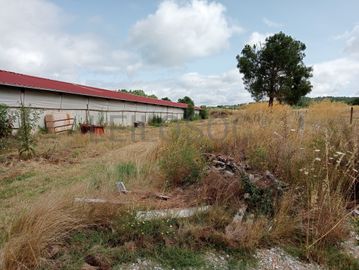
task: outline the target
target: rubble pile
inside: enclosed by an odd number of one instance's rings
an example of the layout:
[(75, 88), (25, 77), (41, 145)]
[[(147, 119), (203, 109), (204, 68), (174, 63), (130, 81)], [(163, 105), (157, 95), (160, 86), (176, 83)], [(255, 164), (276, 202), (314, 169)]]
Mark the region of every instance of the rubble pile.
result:
[(272, 189), (283, 192), (288, 186), (287, 184), (277, 179), (272, 173), (267, 170), (263, 173), (254, 172), (250, 166), (246, 163), (244, 161), (240, 162), (236, 162), (232, 157), (220, 154), (212, 154), (208, 153), (204, 155), (209, 163), (209, 171), (219, 172), (221, 174), (226, 177), (232, 177), (236, 176), (247, 177), (250, 183), (261, 189)]

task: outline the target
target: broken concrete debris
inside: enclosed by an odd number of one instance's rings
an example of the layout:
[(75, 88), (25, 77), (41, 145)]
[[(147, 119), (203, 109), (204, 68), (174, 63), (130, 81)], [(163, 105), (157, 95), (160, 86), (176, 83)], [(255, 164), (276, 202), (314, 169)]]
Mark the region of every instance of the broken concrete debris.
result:
[(243, 204), (239, 209), (235, 216), (234, 215), (233, 222), (242, 222), (244, 216), (248, 206), (245, 204)]
[(264, 189), (270, 188), (282, 191), (289, 186), (287, 184), (279, 180), (268, 170), (260, 174), (253, 171), (250, 166), (243, 161), (237, 162), (231, 157), (224, 155), (220, 154), (216, 155), (215, 154), (207, 153), (205, 156), (210, 165), (209, 170), (215, 171), (220, 173), (227, 177), (235, 177), (233, 176), (243, 177), (243, 176), (248, 178), (250, 182), (259, 188)]
[(168, 196), (161, 194), (155, 194), (155, 197), (162, 200), (169, 200), (170, 198), (170, 196)]
[(116, 185), (118, 192), (124, 193), (127, 194), (128, 192), (128, 191), (125, 186), (123, 182), (121, 181), (120, 181), (116, 183)]
[(171, 209), (158, 210), (142, 211), (138, 211), (136, 215), (136, 219), (141, 220), (148, 220), (166, 218), (185, 218), (190, 217), (196, 214), (205, 212), (209, 210), (211, 206), (203, 206), (201, 207), (196, 207), (181, 209), (177, 208)]
[(115, 204), (120, 205), (125, 203), (122, 202), (109, 200), (96, 198), (75, 198), (74, 201), (78, 203), (82, 203), (99, 204)]

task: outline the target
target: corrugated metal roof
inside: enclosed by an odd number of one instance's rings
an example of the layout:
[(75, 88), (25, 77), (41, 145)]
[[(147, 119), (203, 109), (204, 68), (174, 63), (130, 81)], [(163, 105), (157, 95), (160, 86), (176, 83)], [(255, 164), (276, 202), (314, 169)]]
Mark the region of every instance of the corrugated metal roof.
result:
[(17, 73), (3, 70), (0, 70), (0, 85), (4, 85), (48, 91), (58, 92), (71, 94), (80, 95), (110, 99), (126, 101), (156, 105), (181, 108), (186, 108), (187, 104), (183, 103), (179, 103), (151, 98), (139, 96), (131, 94), (92, 87), (49, 79), (27, 75)]

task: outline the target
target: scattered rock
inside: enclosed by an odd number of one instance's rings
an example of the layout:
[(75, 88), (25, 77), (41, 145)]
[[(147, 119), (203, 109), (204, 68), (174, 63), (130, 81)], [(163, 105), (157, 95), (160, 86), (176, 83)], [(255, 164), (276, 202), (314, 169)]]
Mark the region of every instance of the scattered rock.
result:
[(351, 230), (349, 239), (344, 242), (343, 242), (342, 246), (346, 253), (349, 254), (354, 257), (354, 258), (359, 260), (359, 237), (357, 233)]
[(258, 250), (256, 254), (256, 258), (258, 259), (258, 264), (256, 268), (252, 268), (252, 270), (256, 269), (257, 270), (278, 270), (282, 269), (295, 270), (319, 270), (323, 268), (315, 264), (310, 264), (301, 262), (295, 258), (288, 254), (280, 248), (276, 247), (275, 248)]
[(78, 203), (82, 203), (97, 204), (113, 204), (120, 205), (125, 203), (117, 201), (103, 199), (95, 198), (75, 198), (74, 201)]
[[(100, 255), (88, 255), (85, 257), (85, 261), (89, 266), (96, 267), (95, 269), (102, 270), (110, 270), (111, 268), (111, 266), (109, 262), (104, 258)], [(91, 270), (93, 269), (95, 268), (91, 268)]]
[(86, 263), (84, 263), (81, 268), (81, 270), (99, 270), (99, 267), (93, 266)]
[(243, 204), (239, 209), (235, 216), (234, 215), (233, 222), (242, 222), (244, 216), (248, 206), (245, 204)]
[(166, 218), (186, 218), (194, 215), (195, 214), (205, 212), (209, 210), (210, 206), (203, 206), (201, 207), (196, 207), (181, 209), (177, 208), (171, 209), (158, 210), (142, 211), (138, 211), (136, 215), (136, 219), (141, 220), (148, 220)]
[(61, 250), (60, 246), (56, 245), (49, 247), (48, 250), (48, 258), (53, 259), (59, 254)]
[(243, 176), (247, 176), (250, 182), (260, 189), (273, 189), (281, 192), (289, 186), (287, 184), (279, 180), (268, 170), (263, 173), (256, 173), (252, 172), (250, 166), (243, 161), (241, 162), (235, 162), (234, 158), (224, 155), (220, 154), (216, 155), (214, 154), (208, 153), (204, 155), (210, 164), (209, 170), (220, 172), (224, 176), (230, 178), (236, 176), (240, 177)]
[(161, 194), (155, 194), (155, 197), (162, 200), (169, 200), (170, 198), (170, 196), (168, 196)]
[(124, 193), (127, 194), (128, 192), (128, 191), (125, 186), (123, 182), (121, 181), (117, 182), (116, 184), (118, 192)]

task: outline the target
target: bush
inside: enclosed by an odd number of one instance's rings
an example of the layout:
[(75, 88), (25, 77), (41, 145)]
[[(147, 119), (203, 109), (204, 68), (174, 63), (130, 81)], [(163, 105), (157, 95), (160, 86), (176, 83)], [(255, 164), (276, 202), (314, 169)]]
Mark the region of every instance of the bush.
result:
[(350, 105), (359, 105), (359, 97), (356, 97), (355, 99), (354, 97), (350, 103)]
[(0, 138), (8, 137), (11, 133), (12, 129), (12, 123), (11, 119), (9, 115), (8, 108), (6, 105), (2, 104), (0, 104)]
[(137, 174), (137, 169), (135, 164), (131, 162), (126, 162), (128, 163), (122, 163), (117, 166), (118, 175), (121, 182), (122, 181), (127, 180), (129, 177), (134, 176)]
[(187, 120), (193, 120), (194, 114), (194, 106), (192, 104), (188, 104), (187, 108), (185, 108), (184, 113), (184, 119)]
[(6, 138), (10, 136), (12, 131), (12, 123), (11, 118), (9, 115), (8, 108), (6, 105), (2, 104), (0, 104), (0, 149), (4, 148), (5, 147), (7, 143)]
[(208, 119), (208, 111), (206, 107), (201, 107), (201, 110), (199, 111), (199, 115), (201, 119)]
[(161, 126), (164, 122), (164, 121), (160, 116), (156, 116), (156, 115), (152, 117), (149, 121), (149, 125), (152, 126)]
[(34, 137), (32, 133), (33, 130), (36, 126), (37, 121), (39, 117), (38, 112), (31, 109), (22, 105), (19, 110), (18, 115), (20, 120), (20, 124), (17, 136), (20, 143), (18, 148), (20, 157), (27, 159), (32, 157), (35, 153), (35, 141)]
[(196, 182), (199, 180), (204, 168), (205, 164), (202, 154), (208, 146), (208, 145), (201, 134), (197, 134), (189, 128), (185, 128), (181, 130), (172, 130), (169, 140), (164, 143), (161, 153), (160, 166), (166, 178), (167, 183), (172, 186), (179, 186), (191, 184)]

